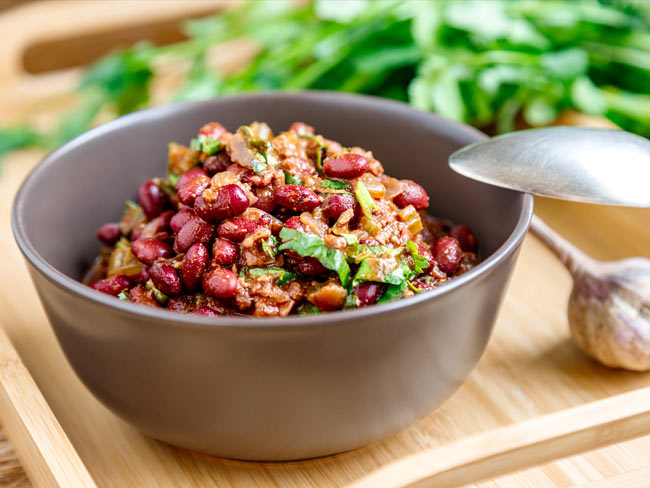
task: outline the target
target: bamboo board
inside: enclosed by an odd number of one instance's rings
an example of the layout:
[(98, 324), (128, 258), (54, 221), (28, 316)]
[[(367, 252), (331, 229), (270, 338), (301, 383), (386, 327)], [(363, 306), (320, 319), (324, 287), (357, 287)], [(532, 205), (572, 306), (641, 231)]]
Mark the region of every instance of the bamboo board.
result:
[[(650, 438), (642, 438), (485, 481), (478, 480), (530, 466), (531, 461), (586, 450), (640, 433), (647, 427), (614, 421), (615, 414), (637, 405), (643, 415), (646, 403), (636, 405), (650, 379), (650, 375), (607, 369), (583, 357), (569, 339), (565, 309), (571, 281), (559, 263), (532, 237), (527, 238), (489, 347), (475, 370), (455, 395), (437, 411), (395, 436), (343, 455), (305, 462), (267, 464), (234, 462), (197, 455), (168, 446), (143, 436), (108, 412), (86, 391), (67, 364), (42, 311), (9, 228), (10, 202), (21, 180), (43, 154), (31, 150), (7, 158), (0, 179), (0, 324), (7, 336), (0, 331), (0, 419), (34, 485), (41, 486), (99, 486), (103, 487), (182, 486), (258, 487), (347, 486), (372, 482), (372, 477), (388, 466), (430, 452), (441, 454), (440, 464), (453, 465), (450, 453), (464, 439), (475, 446), (474, 456), (489, 450), (479, 443), (526, 428), (526, 439), (545, 432), (550, 414), (566, 423), (552, 421), (552, 426), (565, 425), (565, 434), (575, 429), (573, 408), (628, 392), (634, 396), (617, 399), (601, 416), (598, 407), (587, 429), (597, 438), (574, 436), (552, 449), (545, 444), (542, 454), (524, 450), (521, 445), (511, 454), (480, 471), (475, 464), (446, 480), (448, 486), (463, 482), (482, 487), (569, 486), (599, 486), (606, 478), (621, 486), (641, 486), (650, 464)], [(598, 259), (616, 259), (634, 255), (650, 257), (650, 210), (631, 210), (538, 200), (535, 212), (566, 237)], [(54, 103), (43, 110), (44, 85), (49, 92), (70, 90), (74, 72), (54, 73), (47, 83), (31, 78), (28, 83), (0, 85), (0, 99), (8, 102), (0, 120), (10, 120), (37, 107), (50, 118), (57, 115), (64, 104)], [(92, 12), (92, 2), (30, 4), (31, 14), (45, 18), (56, 15), (58, 5), (83, 7)], [(107, 18), (95, 15), (91, 23), (106, 24)], [(164, 8), (156, 8), (158, 17), (164, 20)], [(171, 9), (179, 10), (178, 2), (167, 2)], [(30, 96), (21, 99), (17, 96), (26, 90)], [(0, 68), (0, 83), (5, 81)]]

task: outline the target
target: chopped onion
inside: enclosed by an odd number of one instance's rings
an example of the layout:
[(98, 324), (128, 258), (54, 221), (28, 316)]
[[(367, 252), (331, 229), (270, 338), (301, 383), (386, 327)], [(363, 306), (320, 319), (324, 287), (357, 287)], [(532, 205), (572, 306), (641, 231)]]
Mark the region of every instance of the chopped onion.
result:
[(423, 225), (419, 214), (412, 204), (400, 210), (398, 213), (402, 221), (406, 223), (410, 232), (414, 235), (421, 231), (423, 227)]
[(402, 181), (395, 178), (389, 177), (384, 177), (383, 184), (386, 190), (384, 197), (385, 199), (392, 200), (396, 196), (400, 194), (404, 191), (405, 187)]

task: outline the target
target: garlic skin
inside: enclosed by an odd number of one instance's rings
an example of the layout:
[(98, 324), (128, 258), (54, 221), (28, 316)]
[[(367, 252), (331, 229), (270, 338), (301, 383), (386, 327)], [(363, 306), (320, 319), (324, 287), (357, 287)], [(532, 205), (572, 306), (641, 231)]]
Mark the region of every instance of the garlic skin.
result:
[(608, 366), (637, 371), (650, 370), (650, 260), (642, 258), (633, 258), (611, 263), (600, 263), (593, 269), (582, 269), (574, 274), (574, 286), (569, 301), (568, 311), (571, 334), (577, 345), (589, 356)]

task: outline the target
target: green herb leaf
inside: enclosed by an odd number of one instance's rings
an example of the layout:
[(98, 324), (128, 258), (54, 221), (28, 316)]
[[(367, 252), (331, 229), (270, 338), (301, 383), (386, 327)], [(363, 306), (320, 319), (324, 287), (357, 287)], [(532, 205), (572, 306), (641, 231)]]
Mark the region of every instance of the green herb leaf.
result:
[(317, 236), (292, 229), (284, 227), (279, 234), (283, 244), (279, 247), (279, 251), (290, 250), (294, 251), (303, 257), (314, 257), (326, 268), (336, 272), (343, 286), (347, 286), (350, 273), (350, 269), (345, 256), (340, 250), (332, 249), (328, 248), (322, 239)]
[(277, 251), (278, 239), (272, 234), (268, 239), (262, 240), (262, 249), (270, 258), (274, 259), (277, 255)]
[(378, 299), (377, 303), (386, 303), (397, 300), (403, 298), (403, 292), (408, 286), (406, 281), (398, 285), (390, 285), (386, 290), (382, 296)]
[(165, 305), (167, 302), (169, 297), (157, 288), (155, 286), (152, 280), (151, 279), (147, 281), (145, 286), (148, 290), (153, 291), (154, 296), (158, 302), (162, 305)]
[[(279, 285), (283, 285), (287, 283), (292, 280), (296, 279), (296, 275), (282, 268), (274, 266), (268, 266), (270, 267), (252, 268), (247, 268), (245, 273), (253, 277), (261, 276), (267, 274), (277, 275), (278, 277), (275, 282), (275, 283)], [(241, 271), (240, 274), (241, 277)]]
[(416, 243), (410, 240), (406, 243), (406, 248), (410, 253), (413, 258), (415, 270), (417, 274), (422, 273), (424, 269), (428, 268), (430, 264), (425, 256), (418, 253), (418, 247)]
[(301, 315), (313, 315), (322, 313), (320, 309), (315, 305), (311, 303), (307, 302), (305, 302), (297, 307), (296, 312), (296, 314)]
[(126, 290), (122, 290), (117, 296), (117, 298), (124, 301), (128, 301), (129, 299), (129, 295), (127, 291)]
[(168, 173), (167, 178), (167, 179), (169, 183), (172, 187), (176, 188), (177, 185), (181, 175), (174, 174), (172, 173)]
[(325, 188), (332, 189), (343, 189), (347, 190), (350, 189), (350, 184), (346, 182), (337, 180), (327, 179), (323, 179), (321, 182), (321, 186)]
[(285, 170), (283, 170), (285, 175), (285, 183), (291, 185), (302, 185), (302, 180), (298, 177), (293, 176), (293, 175)]
[(213, 139), (204, 134), (200, 134), (197, 138), (192, 138), (190, 144), (190, 150), (197, 152), (201, 152), (209, 155), (213, 155), (221, 151), (225, 147), (223, 143), (217, 139)]

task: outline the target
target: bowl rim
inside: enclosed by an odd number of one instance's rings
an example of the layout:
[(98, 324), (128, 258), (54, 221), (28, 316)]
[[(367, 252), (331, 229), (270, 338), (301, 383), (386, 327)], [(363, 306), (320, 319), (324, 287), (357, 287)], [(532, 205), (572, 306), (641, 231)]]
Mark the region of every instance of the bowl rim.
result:
[(347, 322), (414, 307), (423, 302), (437, 299), (488, 273), (505, 259), (522, 241), (527, 231), (533, 212), (533, 197), (529, 194), (523, 194), (522, 206), (517, 223), (504, 243), (487, 258), (470, 271), (431, 291), (391, 302), (350, 310), (336, 311), (313, 315), (278, 317), (251, 317), (229, 316), (207, 317), (147, 307), (126, 301), (117, 300), (112, 296), (96, 291), (64, 274), (44, 259), (27, 238), (21, 214), (26, 205), (25, 198), (31, 186), (41, 172), (71, 151), (93, 139), (128, 125), (138, 123), (151, 117), (156, 119), (169, 116), (180, 110), (190, 110), (194, 107), (226, 99), (232, 101), (256, 99), (331, 99), (372, 105), (381, 108), (419, 113), (435, 119), (444, 127), (473, 137), (486, 138), (485, 134), (467, 125), (413, 107), (402, 102), (365, 95), (313, 90), (267, 92), (222, 96), (199, 101), (169, 104), (137, 111), (92, 128), (46, 155), (29, 173), (22, 183), (14, 198), (11, 216), (12, 231), (19, 248), (29, 263), (44, 277), (59, 288), (102, 307), (178, 326), (196, 327), (243, 328), (262, 328), (266, 329), (312, 327)]

